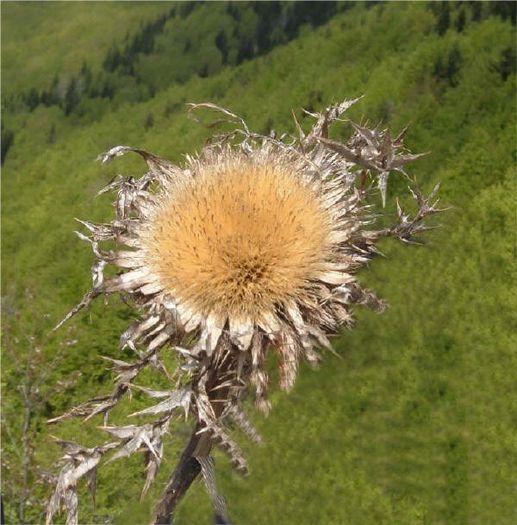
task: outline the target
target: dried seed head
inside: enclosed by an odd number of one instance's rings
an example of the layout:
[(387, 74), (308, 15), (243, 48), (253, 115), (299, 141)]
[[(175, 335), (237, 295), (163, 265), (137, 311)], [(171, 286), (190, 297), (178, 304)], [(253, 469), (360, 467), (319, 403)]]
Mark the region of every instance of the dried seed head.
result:
[(331, 216), (325, 208), (317, 184), (306, 180), (296, 172), (296, 166), (280, 157), (267, 156), (258, 160), (233, 152), (226, 152), (214, 161), (197, 163), (191, 177), (160, 196), (156, 210), (146, 225), (143, 241), (150, 265), (166, 291), (194, 311), (205, 317), (211, 314), (222, 324), (229, 317), (242, 322), (258, 322), (275, 311), (275, 307), (302, 299), (310, 293), (310, 286), (324, 266), (331, 249)]
[[(195, 106), (218, 110), (241, 128), (213, 139), (196, 158), (187, 156), (184, 166), (177, 166), (148, 152), (123, 146), (115, 147), (100, 158), (104, 161), (132, 151), (144, 157), (150, 171), (140, 178), (117, 178), (102, 191), (117, 190), (116, 217), (111, 223), (101, 224), (80, 221), (92, 234), (81, 238), (91, 243), (96, 258), (92, 268), (93, 288), (58, 326), (103, 294), (120, 293), (133, 297), (143, 317), (121, 335), (121, 344), (134, 350), (138, 358), (132, 363), (110, 358), (118, 374), (113, 394), (93, 399), (55, 419), (105, 414), (104, 429), (118, 438), (116, 459), (147, 447), (147, 491), (162, 460), (163, 440), (176, 413), (195, 416), (197, 424), (192, 439), (197, 440), (196, 453), (210, 490), (220, 508), (212, 481), (211, 463), (207, 459), (212, 444), (219, 443), (240, 470), (245, 470), (245, 459), (226, 429), (226, 416), (238, 414), (247, 387), (254, 390), (257, 408), (269, 410), (267, 354), (277, 351), (281, 389), (293, 387), (301, 358), (316, 364), (320, 346), (330, 347), (329, 338), (342, 326), (351, 326), (354, 305), (366, 305), (381, 310), (384, 303), (357, 282), (356, 274), (377, 252), (375, 245), (380, 237), (392, 236), (408, 242), (427, 229), (422, 220), (438, 211), (434, 197), (438, 188), (426, 199), (415, 189), (410, 190), (419, 209), (412, 218), (398, 205), (399, 225), (372, 231), (369, 196), (376, 186), (385, 200), (389, 170), (403, 171), (404, 164), (419, 157), (403, 151), (402, 134), (393, 140), (389, 131), (353, 126), (353, 134), (345, 144), (328, 138), (328, 128), (356, 101), (343, 101), (314, 116), (317, 122), (306, 136), (299, 126), (299, 137), (287, 141), (252, 133), (244, 121), (229, 111), (207, 103)], [(77, 523), (76, 480), (90, 471), (113, 445), (95, 451), (95, 460), (76, 467), (75, 457), (64, 466), (48, 510), (48, 524), (63, 501), (69, 506), (70, 523)], [(164, 401), (131, 415), (159, 417), (151, 424), (108, 427), (108, 415), (127, 392), (137, 388)], [(170, 376), (160, 354), (166, 346), (176, 350), (180, 364), (175, 372), (182, 388), (163, 392), (135, 386), (139, 373), (150, 365)], [(104, 279), (105, 266), (114, 265), (123, 270), (115, 277)], [(105, 251), (101, 248), (103, 241), (114, 241), (118, 249)], [(69, 477), (72, 468), (78, 476)]]

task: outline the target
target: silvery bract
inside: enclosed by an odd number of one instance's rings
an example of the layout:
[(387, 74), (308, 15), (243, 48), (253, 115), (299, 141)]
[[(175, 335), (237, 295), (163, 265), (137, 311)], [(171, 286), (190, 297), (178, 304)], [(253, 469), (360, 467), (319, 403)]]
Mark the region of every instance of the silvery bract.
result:
[[(240, 426), (253, 440), (261, 440), (240, 406), (246, 394), (252, 392), (257, 407), (266, 412), (270, 407), (267, 397), (269, 385), (266, 363), (269, 351), (278, 353), (281, 389), (292, 388), (300, 360), (318, 363), (321, 348), (330, 348), (329, 337), (352, 325), (354, 305), (363, 304), (381, 311), (385, 306), (372, 291), (361, 288), (355, 275), (377, 253), (376, 242), (389, 235), (411, 243), (414, 235), (427, 229), (421, 220), (438, 210), (432, 200), (438, 188), (426, 200), (414, 187), (410, 189), (419, 210), (411, 217), (397, 204), (399, 220), (394, 226), (375, 230), (372, 193), (379, 190), (384, 204), (390, 170), (403, 171), (405, 163), (419, 157), (403, 150), (403, 132), (394, 139), (388, 130), (370, 129), (349, 122), (353, 133), (346, 144), (329, 139), (329, 127), (353, 104), (354, 100), (328, 107), (322, 114), (314, 114), (315, 124), (307, 135), (296, 122), (299, 137), (262, 136), (249, 130), (245, 122), (231, 112), (210, 104), (193, 105), (193, 109), (202, 108), (220, 112), (239, 127), (232, 132), (217, 136), (195, 157), (188, 156), (180, 167), (142, 150), (119, 145), (100, 157), (103, 162), (132, 151), (145, 159), (150, 170), (139, 179), (118, 177), (101, 192), (116, 191), (116, 217), (106, 225), (80, 221), (89, 234), (79, 236), (90, 243), (96, 258), (92, 268), (93, 288), (65, 318), (60, 325), (100, 295), (118, 293), (131, 296), (141, 318), (121, 335), (121, 347), (128, 347), (136, 354), (133, 362), (110, 359), (117, 373), (113, 393), (84, 403), (55, 420), (104, 414), (104, 430), (115, 440), (90, 450), (64, 441), (66, 453), (64, 466), (56, 481), (56, 489), (48, 507), (47, 523), (51, 523), (63, 503), (68, 512), (68, 524), (78, 523), (76, 483), (81, 476), (92, 477), (102, 456), (115, 449), (111, 461), (144, 450), (147, 460), (146, 492), (154, 479), (163, 457), (163, 440), (174, 417), (189, 416), (196, 422), (193, 436), (157, 510), (156, 524), (168, 520), (177, 499), (190, 483), (181, 479), (189, 460), (192, 479), (201, 471), (218, 513), (225, 516), (224, 500), (216, 493), (211, 448), (217, 444), (229, 454), (236, 469), (247, 472), (245, 457), (228, 431), (229, 420)], [(156, 404), (131, 416), (154, 416), (154, 420), (139, 425), (111, 426), (108, 421), (109, 412), (128, 392), (138, 389), (156, 400)], [(137, 384), (139, 372), (150, 365), (168, 374), (160, 356), (166, 350), (177, 352), (181, 364), (176, 373), (177, 388), (160, 392)], [(114, 265), (121, 270), (115, 278), (104, 278), (105, 266)], [(116, 251), (102, 249), (103, 241), (114, 241), (120, 248)]]

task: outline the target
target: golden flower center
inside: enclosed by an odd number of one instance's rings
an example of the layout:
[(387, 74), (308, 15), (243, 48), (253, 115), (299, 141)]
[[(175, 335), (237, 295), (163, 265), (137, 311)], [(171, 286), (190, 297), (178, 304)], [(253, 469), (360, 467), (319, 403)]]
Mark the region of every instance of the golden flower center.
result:
[(306, 293), (310, 282), (321, 269), (327, 255), (330, 221), (316, 190), (285, 165), (255, 164), (248, 160), (239, 158), (218, 164), (201, 166), (195, 176), (187, 182), (163, 194), (163, 200), (150, 223), (146, 244), (152, 266), (164, 288), (179, 300), (202, 315), (214, 314), (223, 322), (227, 317), (257, 321), (265, 314), (272, 313), (277, 305), (299, 299)]

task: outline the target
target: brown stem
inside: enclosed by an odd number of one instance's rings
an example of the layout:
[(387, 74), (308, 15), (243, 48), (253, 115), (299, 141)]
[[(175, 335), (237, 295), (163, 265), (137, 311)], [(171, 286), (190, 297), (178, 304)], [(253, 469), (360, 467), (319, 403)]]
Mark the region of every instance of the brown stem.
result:
[(155, 516), (150, 525), (171, 525), (174, 512), (178, 504), (200, 472), (201, 467), (194, 454), (200, 446), (206, 446), (207, 437), (206, 433), (198, 434), (200, 427), (199, 423), (195, 428), (189, 442), (184, 450), (178, 463), (166, 487), (161, 500), (156, 509)]
[[(150, 525), (172, 525), (173, 516), (178, 504), (201, 471), (201, 466), (196, 458), (209, 456), (212, 447), (211, 432), (206, 429), (205, 425), (198, 421), (189, 442), (183, 452), (178, 464), (173, 472), (160, 501), (155, 510), (155, 515)], [(235, 350), (226, 337), (221, 337), (208, 369), (206, 384), (206, 391), (216, 418), (220, 416), (225, 405), (220, 402), (214, 402), (215, 398), (226, 399), (229, 389), (225, 388), (214, 390), (214, 388), (228, 370), (232, 368), (234, 364), (230, 356), (230, 352)], [(228, 353), (220, 362), (218, 356), (222, 354), (227, 351)], [(204, 433), (200, 431), (205, 428)]]

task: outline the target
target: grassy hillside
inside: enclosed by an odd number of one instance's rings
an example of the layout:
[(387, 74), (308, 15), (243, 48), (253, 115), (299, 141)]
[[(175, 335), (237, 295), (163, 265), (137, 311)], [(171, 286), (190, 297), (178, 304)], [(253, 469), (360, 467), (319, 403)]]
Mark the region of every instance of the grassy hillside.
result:
[[(441, 218), (442, 228), (429, 235), (426, 247), (383, 246), (386, 258), (374, 261), (362, 279), (393, 306), (382, 316), (360, 311), (358, 326), (335, 341), (341, 360), (329, 354), (318, 371), (304, 369), (292, 394), (275, 393), (270, 418), (255, 417), (267, 444), (261, 448), (246, 445), (253, 474), (244, 481), (232, 472), (224, 457), (217, 456), (220, 480), (235, 525), (312, 523), (325, 524), (513, 524), (517, 511), (515, 500), (517, 390), (514, 379), (517, 317), (515, 243), (515, 49), (514, 12), (484, 4), (457, 4), (389, 3), (373, 6), (355, 5), (320, 27), (301, 26), (296, 38), (282, 46), (282, 38), (266, 54), (198, 76), (194, 66), (186, 77), (157, 83), (153, 97), (87, 97), (68, 114), (63, 103), (10, 107), (4, 117), (15, 138), (4, 163), (2, 182), (3, 490), (9, 523), (40, 523), (47, 488), (38, 482), (42, 471), (53, 471), (60, 452), (51, 442), (50, 433), (92, 445), (104, 438), (91, 423), (73, 422), (49, 428), (44, 421), (111, 387), (112, 375), (98, 356), (119, 357), (118, 336), (134, 312), (111, 298), (109, 308), (100, 302), (53, 336), (49, 330), (89, 287), (91, 257), (88, 248), (73, 235), (75, 217), (102, 221), (111, 216), (110, 198), (93, 196), (115, 173), (140, 174), (144, 168), (139, 160), (125, 157), (106, 167), (92, 162), (99, 153), (119, 143), (143, 147), (175, 161), (201, 147), (209, 132), (185, 116), (184, 102), (213, 101), (245, 117), (252, 128), (293, 131), (291, 108), (308, 125), (299, 108), (320, 109), (330, 102), (366, 94), (350, 114), (356, 120), (382, 121), (397, 131), (411, 122), (408, 143), (412, 150), (432, 152), (410, 168), (426, 191), (441, 180), (443, 201), (453, 209)], [(144, 523), (187, 435), (185, 425), (180, 425), (168, 444), (167, 459), (150, 497), (138, 504), (143, 475), (141, 462), (113, 463), (99, 473), (96, 509), (84, 491), (81, 522)], [(177, 523), (211, 524), (210, 504), (201, 484), (194, 486), (178, 514)], [(154, 76), (168, 54), (166, 45), (138, 58), (136, 70)], [(74, 76), (72, 63), (56, 64), (50, 42), (48, 62), (38, 75), (50, 78), (63, 67)], [(85, 45), (89, 63), (103, 63), (113, 42), (106, 40), (102, 52)], [(56, 21), (75, 8), (73, 20), (81, 20), (85, 4), (56, 6)], [(218, 25), (221, 7), (206, 5), (206, 22)], [(109, 27), (114, 35), (119, 22), (99, 15), (92, 27)], [(124, 3), (104, 5), (118, 16), (128, 12)], [(3, 6), (5, 28), (19, 23)], [(390, 194), (403, 192), (404, 181), (393, 179)], [(164, 4), (145, 4), (149, 20)], [(145, 402), (136, 395), (127, 411), (136, 411)], [(44, 17), (35, 15), (33, 43)], [(3, 79), (13, 74), (6, 60)], [(78, 54), (82, 46), (70, 41), (70, 48)], [(19, 509), (30, 490), (30, 504)], [(2, 36), (14, 47), (17, 37)], [(27, 9), (25, 3), (7, 8)]]
[(4, 95), (50, 83), (55, 75), (72, 75), (78, 73), (84, 61), (91, 61), (96, 68), (101, 66), (100, 59), (114, 42), (122, 42), (126, 35), (136, 32), (140, 26), (168, 12), (171, 7), (169, 3), (145, 2), (97, 3), (90, 2), (72, 3), (50, 2), (7, 2), (2, 5), (2, 88)]

